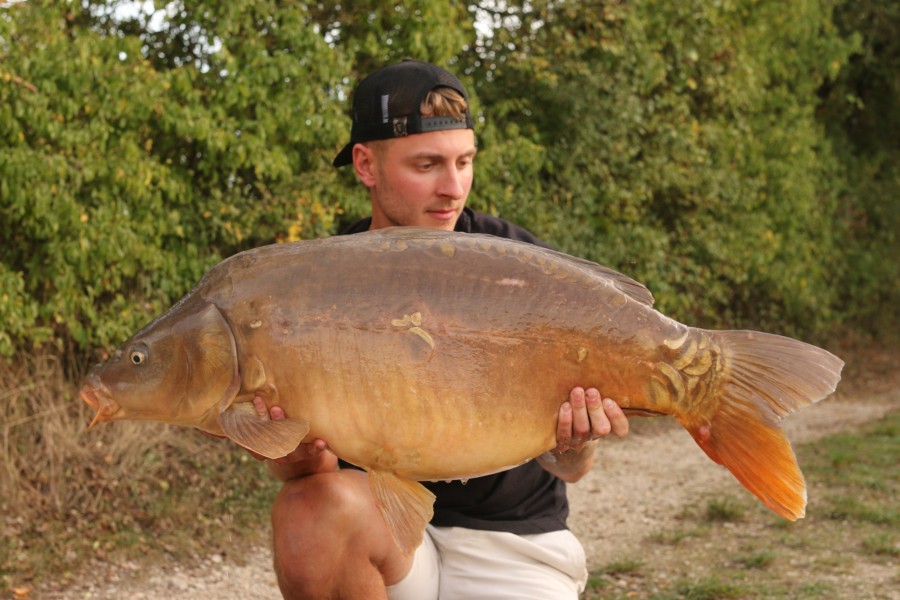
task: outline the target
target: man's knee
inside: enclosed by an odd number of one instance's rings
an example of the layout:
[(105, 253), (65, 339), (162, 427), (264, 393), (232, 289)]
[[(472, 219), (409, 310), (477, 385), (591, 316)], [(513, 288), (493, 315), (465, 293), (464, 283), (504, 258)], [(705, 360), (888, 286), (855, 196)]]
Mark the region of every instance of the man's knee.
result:
[(363, 473), (343, 472), (318, 474), (286, 482), (275, 500), (272, 515), (273, 531), (276, 537), (292, 537), (309, 549), (311, 544), (317, 545), (343, 542), (343, 535), (354, 535), (355, 529), (366, 524), (367, 513), (375, 508)]
[(333, 571), (340, 562), (334, 560), (334, 556), (346, 556), (348, 549), (353, 547), (353, 540), (370, 519), (374, 507), (365, 478), (361, 473), (336, 472), (314, 475), (286, 482), (275, 501), (272, 514), (274, 561), (280, 582), (294, 586), (307, 585), (327, 585), (327, 581), (339, 575)]

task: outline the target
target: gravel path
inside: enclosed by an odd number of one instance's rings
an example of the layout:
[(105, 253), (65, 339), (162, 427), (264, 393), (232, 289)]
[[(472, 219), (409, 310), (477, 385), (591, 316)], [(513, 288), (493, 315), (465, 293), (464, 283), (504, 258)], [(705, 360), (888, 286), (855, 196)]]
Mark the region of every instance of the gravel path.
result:
[[(677, 516), (684, 508), (715, 492), (741, 494), (746, 493), (727, 471), (711, 463), (686, 432), (671, 419), (649, 419), (633, 422), (632, 434), (622, 440), (611, 440), (602, 447), (595, 470), (578, 484), (570, 487), (571, 516), (569, 525), (584, 543), (590, 568), (595, 568), (623, 557), (636, 555), (647, 534), (673, 527)], [(174, 564), (145, 568), (139, 564), (107, 566), (90, 581), (84, 581), (64, 591), (41, 597), (67, 599), (270, 600), (281, 598), (271, 568), (271, 554), (267, 547), (235, 549), (246, 560), (241, 565), (217, 555), (207, 557), (200, 565), (188, 568)], [(852, 398), (840, 394), (788, 418), (785, 424), (790, 439), (795, 443), (803, 443), (880, 418), (888, 411), (900, 407), (900, 393), (887, 385), (883, 390), (865, 398)], [(813, 497), (809, 510), (815, 510)]]

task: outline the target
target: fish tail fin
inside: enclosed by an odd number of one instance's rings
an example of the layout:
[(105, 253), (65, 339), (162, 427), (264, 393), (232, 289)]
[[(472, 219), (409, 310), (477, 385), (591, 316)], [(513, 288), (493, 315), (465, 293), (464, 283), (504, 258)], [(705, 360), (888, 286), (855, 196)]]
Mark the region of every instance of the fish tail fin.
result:
[(839, 381), (844, 362), (829, 352), (806, 343), (776, 335), (745, 331), (707, 332), (718, 341), (722, 356), (722, 367), (718, 377), (719, 382), (715, 391), (717, 407), (712, 416), (705, 419), (684, 415), (677, 417), (711, 459), (724, 466), (752, 493), (774, 512), (789, 520), (795, 520), (804, 516), (806, 503), (805, 482), (790, 443), (780, 425), (780, 419), (802, 407), (817, 402), (832, 393)]

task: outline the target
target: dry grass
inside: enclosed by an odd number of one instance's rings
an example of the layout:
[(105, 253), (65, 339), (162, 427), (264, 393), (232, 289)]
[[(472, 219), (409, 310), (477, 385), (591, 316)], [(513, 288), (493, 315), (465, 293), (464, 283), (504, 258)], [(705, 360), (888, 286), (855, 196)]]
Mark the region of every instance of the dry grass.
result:
[[(85, 431), (94, 413), (77, 395), (78, 374), (69, 374), (52, 355), (46, 354), (18, 359), (16, 363), (0, 362), (0, 444), (0, 529), (0, 589), (25, 589), (49, 577), (76, 573), (90, 562), (137, 547), (141, 554), (166, 553), (191, 555), (203, 546), (215, 548), (242, 518), (257, 519), (260, 506), (268, 506), (276, 489), (274, 481), (244, 452), (190, 430), (149, 423), (116, 422)], [(229, 502), (240, 495), (242, 502)]]
[(75, 384), (69, 382), (59, 360), (48, 354), (25, 358), (17, 364), (0, 363), (0, 380), (13, 384), (0, 392), (0, 423), (2, 427), (2, 472), (0, 488), (7, 514), (14, 513), (26, 518), (30, 514), (64, 510), (68, 507), (78, 506), (89, 512), (99, 506), (103, 491), (108, 481), (136, 471), (147, 449), (172, 439), (171, 431), (164, 427), (125, 423), (118, 427), (101, 427), (94, 431), (85, 431), (93, 411), (78, 399)]

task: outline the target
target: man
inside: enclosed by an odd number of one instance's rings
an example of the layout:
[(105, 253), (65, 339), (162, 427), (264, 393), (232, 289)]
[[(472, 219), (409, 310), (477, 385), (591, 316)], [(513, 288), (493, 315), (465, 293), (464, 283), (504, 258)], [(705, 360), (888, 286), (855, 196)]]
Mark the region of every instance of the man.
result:
[[(405, 556), (395, 544), (369, 490), (365, 472), (341, 467), (323, 439), (302, 445), (289, 456), (270, 463), (273, 473), (285, 482), (273, 508), (275, 569), (284, 598), (423, 599), (528, 598), (551, 599), (576, 598), (587, 577), (583, 548), (564, 524), (568, 512), (564, 482), (575, 482), (588, 473), (593, 463), (596, 439), (611, 432), (621, 436), (627, 433), (628, 421), (613, 400), (602, 398), (597, 390), (578, 387), (560, 407), (557, 426), (557, 447), (553, 452), (509, 471), (464, 482), (427, 483), (436, 496), (435, 515), (419, 550)], [(416, 61), (407, 61), (378, 70), (361, 82), (354, 95), (351, 140), (334, 160), (335, 167), (352, 164), (360, 180), (370, 191), (373, 216), (351, 225), (346, 234), (402, 224), (493, 235), (544, 245), (539, 239), (515, 225), (464, 207), (472, 184), (476, 147), (467, 94), (457, 77), (434, 65)], [(282, 410), (273, 406), (271, 418), (284, 418)]]

